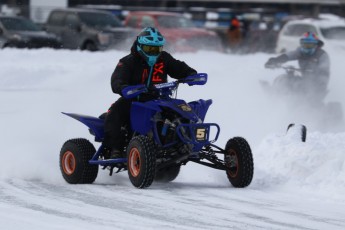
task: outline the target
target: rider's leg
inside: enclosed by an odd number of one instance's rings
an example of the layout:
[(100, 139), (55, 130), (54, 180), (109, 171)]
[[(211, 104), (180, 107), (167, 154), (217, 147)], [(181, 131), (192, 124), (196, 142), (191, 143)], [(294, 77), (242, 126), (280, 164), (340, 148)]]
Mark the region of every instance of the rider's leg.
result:
[(131, 101), (121, 97), (109, 108), (105, 121), (104, 130), (104, 139), (103, 144), (104, 148), (110, 150), (110, 152), (116, 152), (121, 153), (124, 147), (124, 137), (122, 136), (123, 132), (121, 132), (121, 127), (125, 126), (130, 127), (130, 113)]

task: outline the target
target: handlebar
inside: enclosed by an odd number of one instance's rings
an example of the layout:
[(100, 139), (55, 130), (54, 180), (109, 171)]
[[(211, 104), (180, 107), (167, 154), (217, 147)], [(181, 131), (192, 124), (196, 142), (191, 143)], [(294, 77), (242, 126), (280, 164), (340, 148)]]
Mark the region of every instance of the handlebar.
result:
[(290, 65), (274, 64), (272, 65), (265, 65), (266, 68), (273, 69), (283, 69), (289, 74), (297, 72), (301, 72), (301, 69), (299, 68), (297, 68), (291, 65)]
[(284, 66), (286, 65), (282, 65), (279, 67), (287, 71), (294, 71), (301, 72), (301, 69), (299, 68), (293, 67), (295, 66), (288, 65)]
[(122, 95), (126, 98), (133, 98), (143, 93), (155, 92), (157, 95), (162, 96), (168, 96), (172, 95), (173, 91), (177, 89), (178, 85), (181, 83), (185, 83), (189, 85), (189, 86), (196, 85), (202, 85), (206, 84), (207, 80), (207, 74), (205, 73), (198, 73), (176, 81), (157, 84), (156, 84), (148, 89), (145, 85), (139, 85), (129, 86), (125, 87), (122, 91)]

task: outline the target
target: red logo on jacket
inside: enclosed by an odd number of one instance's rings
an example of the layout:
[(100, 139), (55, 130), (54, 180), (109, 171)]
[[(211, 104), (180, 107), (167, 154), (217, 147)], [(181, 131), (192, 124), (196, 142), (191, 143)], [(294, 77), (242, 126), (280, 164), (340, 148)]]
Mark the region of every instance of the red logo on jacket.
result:
[[(158, 63), (156, 63), (153, 68), (153, 71), (151, 81), (154, 84), (163, 82), (164, 67), (164, 63), (162, 62)], [(142, 75), (142, 84), (146, 82), (149, 74), (149, 70), (148, 69), (144, 69)]]

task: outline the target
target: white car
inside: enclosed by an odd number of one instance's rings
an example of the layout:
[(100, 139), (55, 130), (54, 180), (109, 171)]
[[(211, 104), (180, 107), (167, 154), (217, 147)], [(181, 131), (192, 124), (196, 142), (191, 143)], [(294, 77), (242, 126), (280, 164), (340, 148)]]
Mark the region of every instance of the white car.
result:
[(322, 13), (318, 19), (313, 19), (309, 18), (298, 20), (293, 20), (286, 23), (280, 31), (277, 39), (276, 52), (280, 53), (293, 50), (299, 47), (299, 41), (302, 36), (305, 32), (312, 32), (317, 34), (320, 40), (324, 41), (324, 49), (328, 50), (333, 49), (337, 50), (341, 49), (345, 50), (345, 22), (344, 18), (339, 17), (331, 15), (322, 15)]

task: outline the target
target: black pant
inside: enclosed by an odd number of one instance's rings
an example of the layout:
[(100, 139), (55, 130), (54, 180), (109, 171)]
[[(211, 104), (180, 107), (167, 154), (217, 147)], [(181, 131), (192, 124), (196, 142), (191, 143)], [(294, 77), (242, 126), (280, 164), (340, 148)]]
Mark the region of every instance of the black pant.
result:
[(104, 132), (104, 137), (103, 146), (106, 148), (122, 150), (125, 146), (124, 147), (125, 142), (124, 137), (124, 132), (121, 131), (121, 127), (127, 127), (130, 131), (130, 110), (132, 101), (121, 97), (114, 104), (113, 103), (109, 109), (105, 119)]

